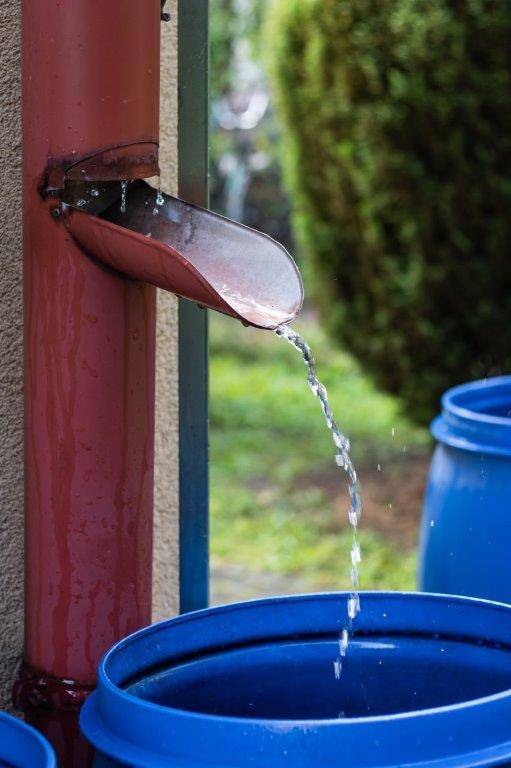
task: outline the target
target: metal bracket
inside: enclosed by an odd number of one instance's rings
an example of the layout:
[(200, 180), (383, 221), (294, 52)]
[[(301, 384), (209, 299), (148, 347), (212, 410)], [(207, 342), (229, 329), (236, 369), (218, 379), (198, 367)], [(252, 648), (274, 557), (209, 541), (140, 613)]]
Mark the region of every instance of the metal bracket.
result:
[(120, 145), (99, 150), (93, 154), (82, 157), (49, 158), (44, 182), (40, 191), (43, 198), (48, 195), (62, 190), (69, 181), (79, 181), (84, 182), (141, 179), (159, 175), (160, 171), (158, 164), (158, 145), (150, 141), (144, 141), (133, 144)]
[(13, 702), (16, 708), (25, 711), (29, 709), (45, 709), (69, 711), (78, 711), (94, 689), (94, 685), (86, 685), (74, 680), (59, 679), (44, 672), (38, 671), (23, 663), (20, 669), (13, 691)]
[(171, 14), (163, 11), (164, 7), (166, 3), (166, 0), (161, 0), (161, 20), (165, 22), (169, 22), (171, 19)]

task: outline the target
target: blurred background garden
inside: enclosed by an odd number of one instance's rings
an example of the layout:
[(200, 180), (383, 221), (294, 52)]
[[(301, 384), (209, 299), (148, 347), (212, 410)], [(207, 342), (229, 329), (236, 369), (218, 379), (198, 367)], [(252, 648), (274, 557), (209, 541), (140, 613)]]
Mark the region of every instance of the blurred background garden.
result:
[[(457, 383), (510, 371), (511, 268), (509, 264), (511, 180), (506, 172), (511, 159), (511, 6), (498, 0), (211, 0), (211, 202), (213, 209), (267, 233), (284, 244), (296, 258), (304, 276), (306, 303), (295, 328), (310, 342), (340, 426), (349, 437), (362, 488), (363, 507), (360, 536), (363, 559), (360, 585), (364, 589), (415, 587), (416, 548), (423, 493), (433, 447), (427, 425), (438, 410), (440, 393)], [(352, 534), (346, 516), (348, 501), (345, 474), (334, 464), (331, 440), (317, 402), (306, 388), (304, 367), (297, 353), (271, 333), (241, 327), (211, 312), (211, 528), (212, 602), (219, 602), (276, 593), (345, 588), (349, 585), (349, 552)]]

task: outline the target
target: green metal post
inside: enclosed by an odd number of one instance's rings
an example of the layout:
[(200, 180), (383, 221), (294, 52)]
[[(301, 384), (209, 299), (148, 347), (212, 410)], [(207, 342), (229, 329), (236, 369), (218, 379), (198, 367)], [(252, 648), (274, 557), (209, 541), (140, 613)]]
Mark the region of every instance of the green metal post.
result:
[[(187, 301), (179, 300), (179, 429), (180, 525), (180, 609), (182, 613), (208, 606), (209, 592), (208, 517), (209, 513), (208, 474), (208, 319), (206, 311)], [(209, 124), (208, 91), (209, 47), (209, 0), (186, 0), (179, 3), (178, 31), (179, 45), (179, 195), (186, 200), (204, 206), (208, 206), (208, 132)]]

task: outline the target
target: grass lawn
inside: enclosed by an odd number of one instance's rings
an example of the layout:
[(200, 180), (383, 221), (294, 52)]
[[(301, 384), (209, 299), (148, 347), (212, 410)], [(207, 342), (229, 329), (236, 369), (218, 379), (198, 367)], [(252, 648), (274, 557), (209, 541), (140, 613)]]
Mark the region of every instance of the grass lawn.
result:
[[(234, 568), (240, 598), (247, 596), (243, 583), (246, 574), (272, 576), (277, 584), (283, 579), (298, 591), (347, 588), (351, 531), (346, 520), (346, 475), (333, 463), (333, 446), (317, 400), (312, 396), (305, 382), (306, 369), (297, 352), (273, 334), (246, 328), (211, 312), (211, 554), (213, 569), (213, 591), (215, 595), (215, 574)], [(295, 325), (309, 342), (315, 354), (320, 378), (327, 387), (338, 423), (352, 441), (352, 455), (362, 480), (362, 497), (370, 506), (369, 518), (362, 517), (360, 537), (362, 548), (361, 589), (413, 588), (415, 565), (415, 532), (421, 491), (430, 448), (428, 431), (414, 426), (400, 414), (395, 399), (378, 392), (349, 355), (331, 346), (312, 317)], [(422, 474), (412, 491), (417, 497), (408, 510), (407, 489), (418, 461)]]

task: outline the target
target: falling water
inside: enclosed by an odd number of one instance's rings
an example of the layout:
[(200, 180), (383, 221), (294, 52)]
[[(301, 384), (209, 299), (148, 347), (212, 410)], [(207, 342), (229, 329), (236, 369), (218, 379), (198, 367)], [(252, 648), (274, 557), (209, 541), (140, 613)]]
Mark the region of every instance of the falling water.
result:
[(125, 181), (121, 181), (121, 198), (120, 209), (121, 213), (125, 213), (127, 206), (127, 199), (128, 181), (124, 180)]
[(280, 325), (275, 331), (278, 336), (284, 339), (300, 352), (308, 369), (307, 382), (312, 392), (320, 401), (327, 425), (331, 432), (336, 450), (335, 455), (335, 461), (338, 466), (345, 470), (348, 476), (348, 487), (350, 498), (350, 504), (348, 512), (348, 518), (353, 530), (353, 541), (351, 551), (351, 562), (350, 575), (351, 589), (347, 603), (347, 620), (339, 639), (339, 655), (334, 661), (334, 670), (336, 678), (340, 677), (343, 660), (348, 648), (354, 620), (360, 610), (360, 602), (358, 590), (359, 584), (359, 565), (361, 561), (361, 551), (357, 535), (361, 509), (361, 502), (359, 485), (356, 472), (350, 456), (350, 442), (340, 430), (336, 422), (328, 400), (327, 390), (317, 377), (317, 371), (315, 361), (310, 348), (300, 335), (286, 325)]

